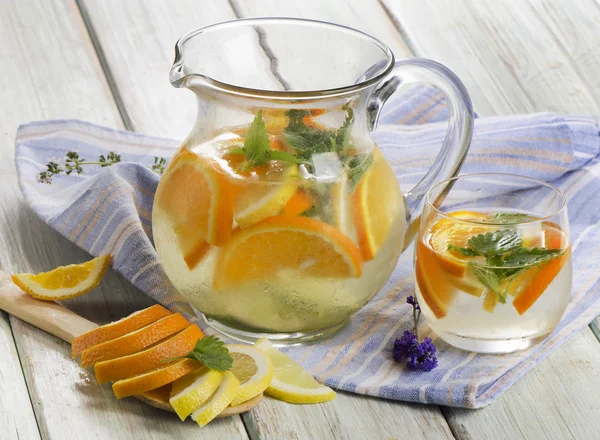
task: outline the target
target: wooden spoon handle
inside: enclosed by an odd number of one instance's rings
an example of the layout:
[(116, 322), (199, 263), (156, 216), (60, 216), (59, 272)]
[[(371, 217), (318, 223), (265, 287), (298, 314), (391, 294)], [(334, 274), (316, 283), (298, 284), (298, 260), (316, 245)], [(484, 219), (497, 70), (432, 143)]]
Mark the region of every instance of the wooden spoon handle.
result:
[(0, 309), (53, 335), (69, 343), (76, 337), (97, 327), (96, 324), (82, 317), (60, 305), (51, 301), (45, 301), (36, 299), (23, 292), (19, 287), (14, 284), (10, 276), (0, 270)]

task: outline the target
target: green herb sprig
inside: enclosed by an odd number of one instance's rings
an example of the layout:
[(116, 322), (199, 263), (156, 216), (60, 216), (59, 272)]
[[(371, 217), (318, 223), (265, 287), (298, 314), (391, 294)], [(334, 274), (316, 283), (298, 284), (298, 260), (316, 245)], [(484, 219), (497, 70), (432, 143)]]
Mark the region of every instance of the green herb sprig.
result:
[(196, 342), (195, 346), (191, 352), (184, 356), (167, 359), (163, 362), (187, 358), (195, 360), (201, 363), (207, 367), (219, 371), (225, 371), (230, 369), (233, 364), (233, 359), (223, 341), (212, 335), (208, 335), (200, 339)]
[(229, 154), (239, 154), (245, 156), (245, 160), (240, 167), (240, 171), (247, 171), (258, 165), (263, 165), (272, 160), (279, 160), (297, 164), (304, 163), (304, 160), (296, 155), (288, 152), (271, 149), (269, 137), (262, 116), (262, 110), (259, 111), (250, 126), (246, 134), (244, 145), (233, 148), (228, 151)]
[(493, 232), (475, 235), (468, 240), (467, 247), (458, 247), (450, 244), (447, 249), (451, 251), (457, 251), (467, 257), (485, 257), (486, 265), (470, 260), (469, 265), (477, 279), (487, 288), (497, 294), (501, 303), (506, 303), (506, 293), (502, 287), (506, 280), (513, 279), (523, 271), (557, 257), (564, 251), (560, 249), (534, 248), (525, 248), (516, 230), (502, 229)]
[[(52, 183), (52, 177), (63, 173), (67, 175), (74, 173), (79, 175), (84, 173), (83, 166), (98, 165), (101, 167), (106, 167), (121, 162), (121, 156), (114, 152), (110, 152), (106, 155), (100, 155), (97, 161), (89, 161), (79, 156), (77, 152), (67, 152), (64, 159), (64, 167), (58, 161), (52, 160), (46, 164), (46, 170), (38, 174), (38, 182), (48, 184)], [(163, 173), (167, 163), (165, 158), (154, 157), (154, 163), (150, 169), (158, 174)]]

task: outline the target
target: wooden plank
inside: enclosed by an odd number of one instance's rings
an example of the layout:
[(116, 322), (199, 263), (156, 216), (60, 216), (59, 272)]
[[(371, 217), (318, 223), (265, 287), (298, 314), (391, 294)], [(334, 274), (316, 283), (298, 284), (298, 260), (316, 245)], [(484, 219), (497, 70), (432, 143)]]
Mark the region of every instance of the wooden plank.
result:
[(390, 47), (398, 59), (412, 55), (411, 51), (406, 44), (385, 11), (376, 0), (363, 0), (359, 1), (347, 0), (334, 0), (326, 1), (318, 0), (288, 1), (268, 0), (232, 0), (232, 4), (239, 18), (262, 17), (291, 17), (312, 19), (331, 22), (351, 27), (370, 34), (379, 39)]
[(545, 439), (549, 440), (582, 439), (596, 439), (600, 430), (600, 404), (598, 400), (600, 393), (600, 352), (597, 341), (588, 328), (574, 337), (513, 386), (498, 401), (483, 409), (474, 411), (465, 409), (445, 408), (444, 413), (458, 439)]
[[(165, 105), (153, 107), (154, 95), (153, 88), (161, 78), (166, 82), (166, 70), (153, 74), (147, 73), (144, 64), (127, 65), (127, 60), (133, 57), (153, 60), (170, 50), (176, 39), (193, 24), (199, 26), (223, 20), (227, 9), (218, 14), (212, 8), (223, 5), (218, 2), (194, 2), (195, 7), (184, 8), (178, 1), (179, 8), (166, 8), (159, 2), (129, 1), (125, 13), (119, 8), (102, 6), (93, 1), (81, 0), (87, 19), (97, 39), (96, 45), (101, 48), (111, 72), (118, 95), (122, 97), (125, 112), (130, 115), (135, 129), (142, 128), (163, 136), (186, 136), (187, 130), (179, 135), (180, 129), (190, 129), (172, 121), (177, 118), (191, 121), (195, 115), (195, 109), (190, 110), (184, 101), (186, 93), (172, 89), (168, 93), (168, 98), (162, 99), (162, 91), (157, 94)], [(451, 434), (437, 407), (426, 407), (378, 400), (356, 395), (340, 393), (340, 397), (334, 402), (322, 405), (290, 405), (267, 399), (248, 415), (244, 416), (245, 425), (251, 427), (250, 434), (259, 437), (272, 438), (381, 438), (408, 435), (423, 436), (423, 426), (427, 426), (434, 438), (449, 438)], [(406, 49), (383, 12), (374, 1), (361, 5), (356, 2), (321, 2), (311, 1), (307, 3), (293, 2), (242, 2), (234, 3), (235, 9), (249, 15), (295, 15), (339, 22), (349, 25), (362, 25), (363, 30), (370, 31), (388, 41), (395, 41), (395, 50), (406, 54)], [(130, 35), (137, 32), (139, 17), (157, 17), (170, 25), (162, 27), (153, 26), (153, 37), (141, 40)], [(388, 38), (381, 33), (387, 27)], [(133, 87), (141, 91), (133, 95)], [(172, 61), (163, 57), (165, 63)], [(368, 30), (363, 23), (369, 23)]]
[[(0, 102), (14, 104), (13, 110), (3, 112), (0, 122), (0, 173), (3, 185), (0, 189), (0, 214), (5, 226), (0, 229), (0, 267), (7, 272), (47, 270), (58, 265), (87, 260), (89, 256), (45, 225), (24, 205), (17, 183), (13, 162), (14, 137), (18, 124), (34, 119), (59, 118), (81, 118), (116, 127), (122, 127), (120, 116), (75, 2), (58, 0), (44, 2), (28, 1), (0, 2), (0, 57), (3, 67), (0, 71)], [(43, 438), (131, 438), (139, 435), (145, 438), (247, 438), (240, 417), (226, 419), (201, 430), (193, 423), (180, 423), (177, 418), (132, 399), (116, 400), (109, 386), (99, 386), (88, 372), (82, 369), (70, 357), (70, 345), (12, 317), (11, 324), (38, 425)], [(150, 299), (135, 289), (121, 277), (109, 270), (100, 287), (85, 296), (64, 303), (75, 312), (99, 323), (109, 322), (151, 304)], [(27, 394), (19, 383), (19, 376), (5, 375), (0, 382), (0, 408), (11, 408), (1, 418), (9, 421), (8, 428), (21, 421), (17, 432), (32, 432), (32, 426), (37, 430)], [(9, 344), (3, 352), (0, 373), (22, 370)], [(12, 338), (6, 325), (0, 327), (0, 342)], [(21, 419), (11, 418), (16, 410), (22, 414)], [(36, 438), (35, 432), (20, 438)]]
[[(598, 72), (588, 57), (593, 56), (594, 52), (586, 54), (586, 63), (576, 63), (556, 41), (556, 37), (528, 3), (517, 0), (494, 1), (462, 0), (453, 1), (451, 5), (443, 0), (382, 0), (388, 9), (393, 14), (419, 55), (436, 60), (448, 66), (463, 80), (472, 97), (476, 111), (481, 115), (491, 115), (549, 111), (572, 113), (599, 113), (600, 103), (580, 72), (587, 71), (585, 77), (594, 77), (598, 81)], [(537, 2), (541, 7), (550, 3), (562, 14), (571, 9), (570, 2), (553, 1), (549, 2)], [(567, 28), (576, 36), (573, 41), (588, 40), (590, 45), (594, 45), (594, 40), (589, 41), (589, 33), (575, 34), (577, 26)]]
[[(500, 2), (489, 0), (477, 2), (466, 0), (454, 2), (450, 8), (443, 0), (409, 1), (383, 0), (420, 55), (438, 60), (449, 66), (462, 78), (470, 92), (479, 113), (489, 115), (547, 110), (562, 112), (598, 113), (598, 105), (595, 90), (586, 83), (597, 74), (597, 58), (584, 64), (570, 59), (551, 36), (545, 23), (525, 4), (511, 0)], [(598, 376), (599, 355), (598, 342), (589, 329), (585, 329), (551, 355), (493, 404), (478, 411), (444, 408), (444, 414), (457, 438), (595, 438), (600, 430), (600, 406), (597, 401), (599, 383), (591, 384), (589, 378)], [(571, 7), (564, 2), (548, 2), (561, 11), (555, 18)]]
[(553, 44), (572, 65), (574, 71), (584, 84), (587, 91), (594, 97), (596, 102), (600, 102), (600, 33), (598, 29), (600, 22), (600, 4), (595, 0), (580, 0), (568, 3), (555, 0), (551, 1), (527, 0), (534, 12), (547, 29)]
[(15, 345), (7, 314), (0, 311), (0, 425), (3, 429), (0, 433), (0, 439), (12, 439), (16, 438), (29, 439), (39, 439), (40, 437), (34, 414)]
[(95, 1), (79, 0), (81, 10), (95, 40), (99, 55), (108, 72), (122, 112), (125, 116), (127, 128), (147, 134), (183, 139), (189, 134), (196, 117), (196, 99), (190, 91), (173, 89), (169, 81), (169, 71), (174, 59), (174, 45), (179, 38), (193, 29), (213, 23), (235, 19), (235, 15), (228, 2), (223, 0), (183, 0), (175, 2), (134, 0), (125, 2), (118, 0)]
[(437, 406), (416, 405), (379, 399), (342, 392), (338, 392), (336, 399), (329, 403), (317, 405), (292, 405), (268, 398), (249, 413), (242, 416), (251, 438), (278, 439), (329, 439), (336, 440), (359, 439), (369, 440), (374, 439), (389, 439), (412, 438), (443, 439), (454, 438), (442, 414)]

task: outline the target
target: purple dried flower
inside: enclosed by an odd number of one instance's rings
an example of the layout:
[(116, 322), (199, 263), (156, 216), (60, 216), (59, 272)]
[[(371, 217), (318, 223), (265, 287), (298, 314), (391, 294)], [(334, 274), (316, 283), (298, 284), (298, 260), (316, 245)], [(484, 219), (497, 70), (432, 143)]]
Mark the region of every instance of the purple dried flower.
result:
[(414, 307), (414, 309), (420, 311), (420, 307), (416, 299), (413, 295), (409, 295), (411, 296), (408, 296), (406, 302)]
[(436, 347), (433, 344), (431, 339), (426, 337), (421, 344), (413, 346), (413, 348), (407, 356), (408, 360), (407, 365), (409, 369), (414, 370), (420, 369), (423, 371), (428, 372), (437, 367)]
[(412, 295), (407, 298), (407, 303), (412, 305), (413, 309), (413, 323), (414, 321), (413, 331), (404, 331), (403, 336), (395, 340), (392, 355), (393, 359), (397, 362), (401, 362), (406, 359), (408, 368), (412, 370), (420, 370), (428, 372), (437, 367), (438, 363), (436, 355), (436, 348), (430, 338), (424, 338), (423, 342), (419, 343), (418, 338), (418, 322), (420, 318), (421, 310), (415, 298)]
[(416, 335), (411, 331), (404, 331), (403, 336), (399, 339), (395, 339), (394, 346), (392, 352), (393, 358), (395, 361), (400, 362), (409, 357), (409, 355), (414, 349), (414, 347), (418, 345), (418, 341)]

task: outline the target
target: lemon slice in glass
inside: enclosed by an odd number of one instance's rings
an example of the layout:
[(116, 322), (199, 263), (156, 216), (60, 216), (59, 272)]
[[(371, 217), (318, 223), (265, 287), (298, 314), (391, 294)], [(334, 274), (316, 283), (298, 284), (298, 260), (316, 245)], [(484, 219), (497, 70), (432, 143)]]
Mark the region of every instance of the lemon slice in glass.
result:
[(265, 352), (270, 358), (273, 364), (274, 372), (273, 378), (269, 387), (265, 390), (265, 394), (277, 399), (292, 403), (319, 403), (329, 401), (334, 399), (336, 394), (332, 389), (317, 382), (309, 373), (287, 356), (276, 349), (273, 346), (267, 339), (261, 338), (255, 343), (255, 347)]

